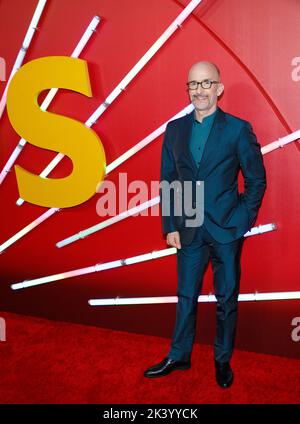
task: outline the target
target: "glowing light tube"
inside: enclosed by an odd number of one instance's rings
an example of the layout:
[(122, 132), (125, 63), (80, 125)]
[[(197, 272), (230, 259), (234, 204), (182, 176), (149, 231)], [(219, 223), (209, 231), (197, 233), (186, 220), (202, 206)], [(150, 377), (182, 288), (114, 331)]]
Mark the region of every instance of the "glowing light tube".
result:
[(279, 148), (281, 148), (285, 145), (294, 141), (295, 141), (300, 138), (300, 130), (298, 130), (296, 131), (275, 141), (267, 145), (262, 147), (261, 150), (262, 154), (266, 154), (270, 152)]
[(36, 8), (31, 21), (24, 39), (23, 44), (19, 52), (15, 62), (8, 80), (0, 102), (0, 120), (2, 116), (6, 105), (7, 93), (8, 87), (11, 80), (14, 75), (21, 66), (36, 30), (39, 21), (47, 1), (48, 0), (39, 0), (38, 4)]
[(51, 208), (53, 209), (49, 209), (43, 214), (34, 221), (25, 227), (9, 239), (1, 245), (0, 246), (0, 253), (1, 253), (10, 246), (25, 235), (29, 233), (29, 232), (51, 216), (55, 213), (61, 209), (58, 208)]
[(91, 116), (86, 123), (87, 126), (92, 126), (105, 110), (107, 106), (111, 104), (127, 86), (133, 79), (174, 33), (194, 10), (201, 2), (203, 0), (192, 0), (172, 23), (152, 46), (123, 79), (99, 107)]
[(26, 280), (22, 282), (12, 284), (11, 287), (14, 290), (21, 289), (48, 283), (64, 279), (95, 272), (98, 272), (126, 265), (129, 265), (150, 260), (155, 259), (166, 256), (176, 253), (176, 248), (169, 248), (161, 250), (144, 254), (138, 256), (121, 259), (101, 264), (97, 264), (89, 267), (78, 269), (62, 273), (44, 277), (32, 280)]
[(167, 124), (171, 121), (181, 117), (191, 112), (195, 107), (191, 104), (190, 104), (158, 128), (146, 137), (124, 153), (106, 167), (106, 174), (110, 173), (113, 170), (135, 154), (149, 144), (158, 137), (165, 132)]
[(76, 234), (58, 242), (56, 245), (59, 248), (63, 247), (76, 241), (84, 238), (88, 236), (120, 221), (126, 218), (149, 208), (157, 204), (161, 201), (159, 196), (156, 197), (137, 206), (121, 213), (113, 217), (103, 221), (100, 223), (81, 231)]
[[(177, 250), (176, 248), (169, 248), (165, 249), (132, 257), (127, 258), (101, 264), (97, 264), (86, 268), (83, 268), (61, 273), (32, 280), (26, 280), (22, 282), (12, 284), (11, 288), (15, 290), (18, 289), (26, 288), (38, 285), (50, 283), (51, 282), (86, 274), (94, 272), (97, 272), (125, 265), (130, 265), (171, 255), (176, 254)], [(260, 231), (256, 232), (259, 233), (263, 232), (262, 228), (267, 226), (260, 226)], [(272, 229), (274, 229), (277, 227), (273, 224)], [(266, 231), (270, 231), (269, 229)]]
[[(92, 35), (95, 31), (100, 21), (100, 17), (95, 16), (90, 23), (81, 38), (71, 55), (72, 58), (77, 58), (81, 53), (88, 42)], [(8, 173), (11, 169), (26, 143), (27, 143), (25, 139), (21, 138), (19, 142), (0, 174), (0, 183), (1, 185)], [(46, 111), (56, 94), (58, 90), (57, 88), (52, 88), (48, 93), (43, 102), (40, 108), (44, 111)], [(18, 205), (21, 205), (24, 201), (20, 198), (17, 202)]]
[(246, 233), (245, 233), (244, 237), (247, 237), (256, 235), (271, 231), (275, 230), (277, 229), (277, 225), (275, 223), (271, 223), (269, 224), (259, 225), (255, 227), (251, 228), (251, 230)]
[[(150, 297), (128, 298), (123, 298), (115, 297), (117, 298), (99, 299), (89, 299), (87, 303), (91, 306), (114, 306), (131, 305), (154, 304), (158, 304), (177, 303), (178, 301), (177, 296), (166, 296), (164, 297)], [(292, 291), (290, 292), (280, 292), (260, 293), (256, 292), (252, 294), (240, 294), (238, 300), (241, 301), (254, 301), (277, 300), (283, 300), (300, 299), (300, 291)], [(207, 295), (200, 295), (198, 298), (198, 302), (204, 303), (211, 302), (216, 302), (215, 296), (211, 294)]]
[[(181, 25), (193, 11), (201, 2), (203, 0), (191, 0), (189, 4), (186, 7), (171, 24), (159, 38), (144, 55), (135, 65), (109, 95), (105, 100), (86, 121), (85, 124), (87, 127), (91, 127), (96, 123), (99, 118), (118, 96), (125, 90), (128, 85), (158, 51)], [(42, 172), (40, 176), (46, 177), (62, 159), (65, 155), (59, 153)], [(18, 199), (17, 204), (20, 205), (24, 202), (22, 199)]]

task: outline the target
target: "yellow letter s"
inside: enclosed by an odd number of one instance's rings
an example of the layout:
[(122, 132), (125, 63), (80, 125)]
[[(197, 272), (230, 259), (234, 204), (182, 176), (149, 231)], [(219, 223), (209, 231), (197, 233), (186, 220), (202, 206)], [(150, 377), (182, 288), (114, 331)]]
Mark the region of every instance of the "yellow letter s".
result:
[(16, 73), (9, 86), (7, 101), (7, 110), (12, 125), (18, 134), (35, 146), (62, 153), (68, 156), (73, 161), (73, 172), (65, 178), (43, 178), (28, 171), (18, 165), (15, 168), (20, 197), (27, 201), (41, 206), (62, 208), (74, 206), (83, 203), (95, 194), (98, 183), (104, 179), (105, 173), (105, 152), (100, 139), (94, 131), (74, 119), (41, 110), (38, 101), (39, 94), (44, 90), (51, 88), (63, 88), (72, 90), (90, 97), (92, 96), (87, 65), (85, 61), (68, 57), (55, 56), (36, 59), (26, 64)]

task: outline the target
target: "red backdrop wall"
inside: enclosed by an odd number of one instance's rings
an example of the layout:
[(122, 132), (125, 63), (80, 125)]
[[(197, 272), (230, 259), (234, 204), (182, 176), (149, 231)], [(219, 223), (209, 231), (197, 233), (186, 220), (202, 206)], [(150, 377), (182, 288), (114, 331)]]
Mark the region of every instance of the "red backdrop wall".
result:
[[(102, 140), (108, 164), (188, 104), (185, 85), (188, 69), (193, 62), (203, 59), (216, 62), (221, 69), (225, 92), (220, 104), (223, 109), (251, 122), (262, 146), (299, 129), (299, 113), (300, 75), (292, 61), (300, 55), (298, 42), (300, 34), (299, 21), (300, 3), (294, 0), (245, 0), (203, 0), (203, 2), (103, 115), (93, 127)], [(86, 302), (91, 298), (157, 296), (176, 295), (176, 260), (173, 256), (139, 264), (73, 278), (19, 291), (9, 289), (12, 283), (166, 248), (159, 217), (141, 216), (127, 219), (69, 246), (59, 249), (54, 246), (59, 241), (102, 220), (96, 213), (98, 194), (87, 202), (56, 214), (9, 248), (1, 256), (1, 309), (62, 320), (78, 322), (170, 337), (175, 317), (175, 305), (158, 305), (91, 308)], [(49, 110), (84, 122), (182, 10), (189, 1), (163, 0), (49, 0), (26, 58), (26, 62), (42, 56), (70, 55), (92, 17), (97, 14), (103, 19), (81, 57), (88, 62), (94, 98), (88, 98), (66, 90), (59, 91)], [(243, 250), (241, 293), (288, 291), (299, 290), (298, 241), (300, 236), (298, 192), (300, 149), (297, 141), (264, 156), (268, 180), (268, 188), (256, 224), (277, 223), (278, 230), (247, 239)], [(241, 303), (237, 347), (294, 356), (299, 355), (299, 345), (291, 339), (291, 319), (299, 314), (299, 300)], [(36, 6), (37, 0), (1, 0), (0, 5), (0, 56), (5, 59), (9, 75)], [(14, 203), (19, 196), (13, 170), (0, 187), (1, 205), (1, 244), (46, 210), (28, 203), (19, 208)], [(129, 181), (138, 180), (159, 180), (161, 136), (151, 144), (111, 173), (107, 179), (118, 183), (118, 173), (127, 172)], [(41, 172), (55, 154), (27, 144), (16, 163), (35, 173)], [(1, 170), (20, 138), (14, 131), (5, 112), (0, 122), (0, 166)], [(214, 331), (214, 305), (200, 305), (198, 340), (211, 343)], [(72, 169), (70, 159), (66, 159), (52, 172), (51, 177), (66, 176)], [(202, 293), (212, 292), (212, 274), (209, 268)], [(6, 82), (0, 82), (1, 96)]]

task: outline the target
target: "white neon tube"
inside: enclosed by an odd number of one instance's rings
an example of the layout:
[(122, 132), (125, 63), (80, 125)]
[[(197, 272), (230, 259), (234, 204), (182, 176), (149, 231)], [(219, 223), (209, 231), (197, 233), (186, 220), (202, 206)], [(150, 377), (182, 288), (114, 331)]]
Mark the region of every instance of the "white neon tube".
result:
[(1, 245), (0, 246), (0, 253), (1, 253), (6, 249), (13, 244), (18, 240), (27, 234), (36, 227), (55, 213), (59, 211), (61, 209), (57, 208), (51, 208), (53, 209), (49, 209), (35, 220), (29, 224), (9, 239)]
[[(97, 27), (100, 22), (100, 17), (96, 15), (93, 18), (89, 24), (77, 45), (73, 51), (70, 56), (72, 58), (78, 58), (87, 44), (93, 34), (96, 30)], [(56, 94), (58, 90), (58, 88), (52, 88), (47, 95), (43, 102), (41, 106), (41, 108), (44, 112), (48, 107), (52, 101)]]
[[(132, 305), (155, 304), (159, 304), (178, 303), (178, 296), (165, 296), (163, 297), (149, 297), (127, 298), (123, 298), (115, 297), (117, 298), (99, 299), (89, 299), (87, 303), (91, 306), (113, 306)], [(292, 291), (290, 292), (281, 292), (259, 293), (258, 292), (247, 294), (240, 294), (237, 301), (254, 301), (277, 300), (285, 300), (300, 299), (300, 291)], [(204, 303), (211, 302), (216, 302), (216, 299), (214, 295), (210, 294), (208, 295), (200, 295), (198, 298), (198, 302)]]
[(132, 257), (127, 258), (101, 264), (97, 264), (89, 267), (83, 268), (48, 276), (31, 280), (26, 280), (22, 282), (12, 284), (11, 287), (14, 290), (21, 289), (48, 283), (90, 273), (102, 271), (126, 265), (129, 265), (150, 260), (155, 259), (166, 256), (176, 253), (176, 248), (168, 248), (165, 249)]
[(172, 121), (176, 119), (184, 116), (194, 110), (193, 104), (190, 104), (175, 115), (146, 137), (124, 153), (106, 167), (106, 174), (110, 173), (113, 170), (127, 160), (154, 140), (165, 132), (168, 122)]
[[(15, 290), (18, 289), (26, 288), (47, 283), (77, 276), (94, 272), (97, 272), (121, 266), (126, 265), (130, 265), (171, 255), (176, 254), (177, 250), (176, 248), (168, 248), (162, 250), (154, 251), (136, 256), (101, 264), (97, 264), (86, 268), (83, 268), (61, 273), (32, 280), (26, 280), (22, 282), (12, 284), (11, 288)], [(265, 227), (261, 226), (259, 233), (263, 232), (262, 227)], [(273, 225), (272, 229), (275, 229), (277, 226)], [(269, 229), (266, 231), (270, 231)]]
[(160, 198), (158, 195), (157, 197), (143, 203), (142, 204), (121, 213), (100, 223), (81, 231), (76, 234), (58, 242), (56, 245), (59, 248), (63, 247), (76, 241), (84, 238), (92, 234), (118, 222), (126, 218), (149, 208), (160, 203)]
[(255, 227), (252, 227), (250, 231), (249, 231), (243, 236), (246, 237), (252, 236), (272, 231), (277, 229), (277, 225), (275, 223), (271, 223), (269, 224), (259, 225)]
[[(135, 65), (109, 95), (105, 100), (93, 113), (86, 121), (85, 125), (91, 128), (105, 111), (121, 93), (125, 90), (128, 85), (158, 51), (167, 41), (180, 26), (200, 3), (203, 0), (191, 0), (189, 4), (186, 7), (171, 24), (159, 38), (144, 55)], [(64, 156), (63, 154), (59, 153), (48, 165), (42, 172), (40, 176), (46, 177), (55, 167), (60, 162)], [(17, 204), (20, 205), (24, 202), (22, 199), (18, 199)]]
[(160, 37), (137, 63), (105, 100), (86, 122), (86, 125), (89, 126), (93, 125), (98, 118), (100, 117), (107, 107), (107, 106), (111, 104), (127, 86), (133, 79), (173, 34), (201, 2), (203, 0), (191, 0), (189, 4), (186, 7), (180, 14), (172, 23)]
[(36, 30), (39, 21), (47, 1), (48, 0), (39, 0), (38, 4), (36, 8), (29, 26), (22, 45), (12, 69), (11, 73), (8, 80), (0, 102), (0, 120), (2, 116), (6, 105), (7, 93), (8, 87), (11, 80), (14, 75), (21, 66)]
[[(100, 21), (100, 17), (95, 16), (90, 23), (81, 38), (71, 55), (72, 58), (78, 58), (81, 53), (88, 42), (92, 35), (95, 31)], [(0, 186), (11, 169), (26, 143), (27, 143), (25, 139), (21, 138), (17, 146), (11, 155), (9, 159), (0, 174)], [(43, 102), (41, 106), (41, 110), (46, 111), (56, 94), (59, 88), (52, 88), (48, 93)], [(22, 204), (24, 200), (20, 199), (17, 202), (18, 206)]]
[(261, 148), (261, 151), (263, 155), (268, 153), (279, 148), (281, 148), (285, 146), (285, 145), (294, 141), (295, 141), (300, 138), (300, 130), (298, 130), (296, 131), (275, 141), (266, 145)]

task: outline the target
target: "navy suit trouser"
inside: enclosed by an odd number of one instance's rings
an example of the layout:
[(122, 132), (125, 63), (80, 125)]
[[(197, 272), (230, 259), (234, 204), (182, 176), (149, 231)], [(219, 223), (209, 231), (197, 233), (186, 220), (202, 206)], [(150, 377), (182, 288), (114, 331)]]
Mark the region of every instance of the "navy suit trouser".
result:
[(203, 225), (196, 230), (195, 236), (190, 245), (183, 245), (177, 252), (178, 287), (177, 291), (178, 301), (176, 311), (176, 320), (171, 347), (168, 357), (178, 361), (185, 361), (190, 360), (195, 334), (197, 317), (198, 297), (202, 287), (203, 276), (209, 260), (211, 258), (214, 277), (214, 288), (217, 301), (216, 314), (216, 333), (214, 347), (214, 359), (221, 362), (228, 362), (232, 355), (236, 330), (240, 273), (240, 258), (244, 237), (238, 239), (226, 244), (222, 244), (213, 239)]

